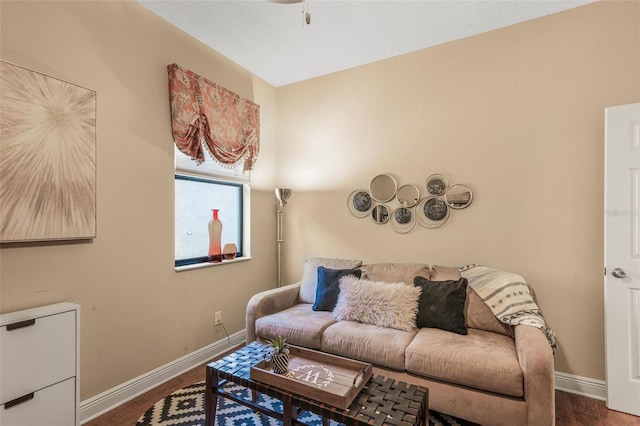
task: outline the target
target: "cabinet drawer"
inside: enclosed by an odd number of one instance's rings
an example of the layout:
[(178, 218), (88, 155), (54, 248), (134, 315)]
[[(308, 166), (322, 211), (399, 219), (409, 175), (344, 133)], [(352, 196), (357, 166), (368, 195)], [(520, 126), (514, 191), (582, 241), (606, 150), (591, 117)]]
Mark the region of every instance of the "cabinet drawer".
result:
[(75, 377), (42, 389), (34, 393), (32, 398), (27, 398), (23, 401), (7, 408), (5, 404), (0, 405), (0, 425), (5, 426), (67, 426), (77, 424), (76, 419), (75, 394), (76, 390)]
[(58, 314), (35, 318), (35, 323), (25, 322), (18, 323), (17, 328), (12, 329), (11, 324), (2, 326), (0, 330), (0, 375), (2, 379), (2, 385), (0, 391), (0, 404), (63, 381), (76, 375), (76, 311), (69, 311)]

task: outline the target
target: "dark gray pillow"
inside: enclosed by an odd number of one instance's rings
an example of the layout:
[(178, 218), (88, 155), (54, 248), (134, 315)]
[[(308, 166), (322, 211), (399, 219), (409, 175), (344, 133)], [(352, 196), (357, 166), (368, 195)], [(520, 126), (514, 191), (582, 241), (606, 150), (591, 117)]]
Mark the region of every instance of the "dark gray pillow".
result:
[(317, 283), (315, 303), (312, 308), (315, 311), (333, 311), (337, 301), (340, 290), (340, 286), (339, 281), (342, 276), (353, 275), (360, 279), (361, 275), (361, 270), (357, 269), (343, 269), (339, 270), (327, 268), (318, 265), (317, 270)]
[(418, 328), (428, 327), (441, 329), (464, 335), (468, 333), (465, 325), (464, 308), (466, 297), (466, 290), (468, 283), (466, 279), (462, 278), (456, 281), (430, 281), (423, 277), (418, 276), (414, 278), (414, 286), (423, 288), (419, 302), (419, 310), (416, 320), (416, 324)]

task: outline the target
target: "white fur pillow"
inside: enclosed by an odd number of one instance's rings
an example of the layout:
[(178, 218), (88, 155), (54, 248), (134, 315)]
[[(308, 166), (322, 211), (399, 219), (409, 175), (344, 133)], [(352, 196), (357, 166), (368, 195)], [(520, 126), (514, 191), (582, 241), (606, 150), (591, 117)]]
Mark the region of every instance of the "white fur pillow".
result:
[(421, 288), (408, 285), (404, 283), (392, 283), (376, 282), (359, 279), (352, 275), (340, 278), (340, 291), (336, 305), (333, 311), (334, 317), (338, 320), (349, 320), (407, 331), (414, 331), (416, 327), (416, 319)]

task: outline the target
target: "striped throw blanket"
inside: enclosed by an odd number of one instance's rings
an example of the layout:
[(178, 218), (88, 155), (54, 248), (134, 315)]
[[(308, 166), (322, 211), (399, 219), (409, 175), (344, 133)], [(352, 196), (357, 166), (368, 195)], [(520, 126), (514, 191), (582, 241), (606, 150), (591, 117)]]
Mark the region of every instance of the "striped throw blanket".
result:
[(545, 334), (555, 354), (557, 347), (554, 332), (546, 326), (545, 321), (539, 308), (533, 299), (528, 285), (523, 277), (517, 274), (502, 271), (478, 265), (470, 265), (461, 268), (461, 275), (467, 279), (469, 285), (480, 297), (491, 310), (498, 320), (508, 325), (529, 325), (539, 329)]

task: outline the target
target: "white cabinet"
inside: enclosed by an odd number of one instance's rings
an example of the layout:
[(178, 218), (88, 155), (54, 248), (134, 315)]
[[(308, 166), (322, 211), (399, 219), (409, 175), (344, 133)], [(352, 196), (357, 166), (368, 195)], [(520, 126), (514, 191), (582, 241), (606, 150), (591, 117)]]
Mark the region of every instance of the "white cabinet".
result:
[(0, 426), (71, 426), (79, 424), (79, 305), (68, 303), (59, 303), (0, 315)]

